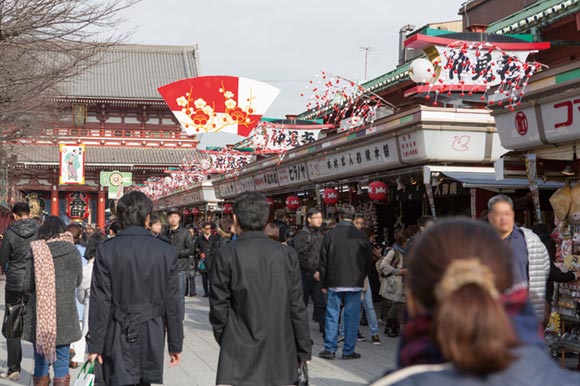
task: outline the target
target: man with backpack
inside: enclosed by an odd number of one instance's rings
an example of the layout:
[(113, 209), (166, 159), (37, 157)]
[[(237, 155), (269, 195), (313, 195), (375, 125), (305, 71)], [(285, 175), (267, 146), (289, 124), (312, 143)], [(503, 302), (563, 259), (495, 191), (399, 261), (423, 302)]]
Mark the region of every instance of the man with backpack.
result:
[(302, 273), (303, 293), (305, 305), (308, 306), (309, 298), (312, 298), (314, 305), (313, 320), (319, 323), (319, 330), (324, 336), (325, 332), (325, 324), (326, 302), (320, 286), (319, 260), (323, 237), (321, 230), (323, 219), (322, 212), (317, 208), (310, 208), (307, 213), (307, 223), (302, 230), (295, 235), (288, 243), (298, 251), (300, 266)]

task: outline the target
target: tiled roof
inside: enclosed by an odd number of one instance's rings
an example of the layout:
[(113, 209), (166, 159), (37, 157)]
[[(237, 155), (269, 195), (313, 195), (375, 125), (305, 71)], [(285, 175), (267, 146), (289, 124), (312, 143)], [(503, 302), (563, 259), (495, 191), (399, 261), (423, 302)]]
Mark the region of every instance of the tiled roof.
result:
[[(138, 148), (116, 147), (86, 147), (86, 166), (97, 165), (121, 165), (125, 166), (132, 165), (155, 166), (178, 166), (186, 156), (194, 154), (196, 158), (199, 157), (199, 151), (191, 149), (161, 148)], [(18, 163), (24, 163), (42, 165), (59, 165), (59, 146), (41, 146), (23, 145), (21, 146), (14, 146), (12, 153), (16, 155)]]
[(521, 33), (529, 31), (533, 27), (547, 22), (551, 24), (560, 19), (576, 13), (580, 10), (580, 0), (543, 0), (535, 3), (514, 14), (510, 15), (505, 18), (491, 24), (487, 29), (487, 33), (508, 34)]
[(184, 78), (195, 77), (199, 76), (199, 54), (197, 46), (158, 46), (136, 45), (119, 45), (106, 51), (98, 64), (61, 85), (60, 90), (61, 96), (68, 97), (139, 99), (162, 99), (156, 89), (161, 86)]

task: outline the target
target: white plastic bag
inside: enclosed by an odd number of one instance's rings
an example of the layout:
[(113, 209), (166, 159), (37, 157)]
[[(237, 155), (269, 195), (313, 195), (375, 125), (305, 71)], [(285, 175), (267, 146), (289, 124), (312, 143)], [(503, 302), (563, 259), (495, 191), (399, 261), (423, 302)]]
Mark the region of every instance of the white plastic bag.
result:
[(93, 373), (95, 364), (95, 362), (91, 363), (87, 361), (83, 365), (80, 371), (77, 375), (74, 381), (73, 386), (94, 386), (95, 382), (95, 377)]

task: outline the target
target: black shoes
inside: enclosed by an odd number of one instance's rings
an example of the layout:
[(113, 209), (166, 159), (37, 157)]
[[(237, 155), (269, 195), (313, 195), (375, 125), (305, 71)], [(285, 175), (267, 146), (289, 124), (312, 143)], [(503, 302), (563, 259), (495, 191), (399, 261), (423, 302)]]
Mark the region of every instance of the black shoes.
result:
[(384, 334), (392, 338), (395, 338), (399, 336), (400, 332), (399, 325), (398, 321), (394, 320), (387, 320), (387, 323), (385, 327)]
[(334, 360), (336, 357), (335, 353), (327, 350), (322, 350), (318, 355), (320, 358), (330, 360)]
[(348, 355), (343, 355), (342, 358), (344, 360), (360, 359), (361, 358), (361, 354), (354, 352), (352, 354)]

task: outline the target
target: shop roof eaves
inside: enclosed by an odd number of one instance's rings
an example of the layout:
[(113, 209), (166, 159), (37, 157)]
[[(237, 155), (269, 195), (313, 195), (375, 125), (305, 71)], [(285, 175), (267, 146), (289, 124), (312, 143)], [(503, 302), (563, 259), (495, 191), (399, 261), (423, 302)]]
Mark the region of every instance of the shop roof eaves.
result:
[(552, 23), (562, 18), (573, 14), (580, 11), (580, 0), (546, 0), (539, 1), (529, 6), (518, 12), (504, 18), (490, 25), (487, 30), (488, 33), (507, 34), (519, 33), (527, 31), (534, 26), (547, 21)]

